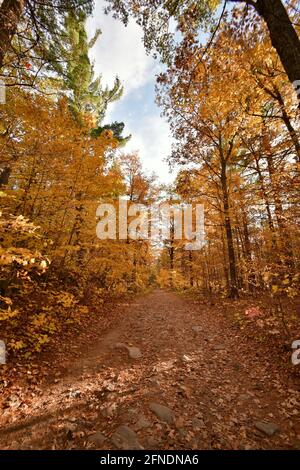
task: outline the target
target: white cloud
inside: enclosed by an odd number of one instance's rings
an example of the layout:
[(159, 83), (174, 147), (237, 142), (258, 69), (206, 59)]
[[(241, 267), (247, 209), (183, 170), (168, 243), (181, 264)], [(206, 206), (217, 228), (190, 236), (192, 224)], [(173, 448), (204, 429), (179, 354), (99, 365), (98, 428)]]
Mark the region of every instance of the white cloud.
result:
[[(102, 83), (111, 86), (116, 76), (120, 78), (124, 86), (124, 94), (121, 100), (110, 105), (105, 120), (107, 122), (124, 120), (126, 126), (125, 135), (132, 134), (132, 138), (123, 151), (128, 152), (138, 150), (145, 170), (156, 173), (161, 181), (169, 183), (174, 178), (169, 173), (168, 165), (164, 160), (171, 152), (171, 141), (169, 126), (159, 115), (159, 111), (155, 105), (151, 106), (151, 101), (148, 96), (150, 83), (154, 86), (156, 73), (160, 70), (159, 64), (151, 57), (146, 54), (143, 44), (141, 28), (132, 21), (126, 28), (120, 21), (114, 19), (110, 16), (104, 15), (103, 10), (104, 0), (97, 0), (93, 16), (88, 22), (87, 29), (91, 37), (97, 28), (101, 28), (102, 34), (92, 51), (92, 58), (95, 63), (95, 71), (97, 75), (102, 75)], [(141, 105), (137, 111), (136, 104), (137, 99), (141, 101)]]
[(144, 169), (150, 173), (155, 172), (161, 181), (167, 183), (171, 182), (174, 178), (174, 174), (170, 175), (168, 164), (164, 161), (170, 154), (172, 141), (168, 124), (163, 119), (158, 116), (149, 116), (138, 124), (131, 123), (126, 127), (132, 134), (132, 138), (125, 148), (127, 152), (138, 150), (142, 160)]
[(116, 76), (120, 77), (125, 89), (125, 95), (151, 81), (155, 75), (157, 65), (152, 57), (146, 55), (142, 41), (142, 29), (132, 20), (126, 28), (120, 21), (114, 19), (109, 15), (103, 13), (104, 2), (101, 0), (96, 3), (93, 17), (88, 20), (87, 29), (91, 37), (97, 28), (101, 29), (102, 35), (94, 47), (91, 56), (95, 63), (95, 72), (102, 75), (104, 84), (112, 85)]

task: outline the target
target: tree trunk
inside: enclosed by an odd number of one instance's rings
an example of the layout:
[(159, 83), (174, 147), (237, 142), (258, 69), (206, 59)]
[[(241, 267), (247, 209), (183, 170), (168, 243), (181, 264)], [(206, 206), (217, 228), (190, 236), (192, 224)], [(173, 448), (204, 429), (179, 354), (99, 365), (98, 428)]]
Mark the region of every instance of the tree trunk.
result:
[(267, 133), (265, 127), (263, 129), (263, 135), (264, 141), (266, 145), (264, 150), (266, 155), (267, 165), (272, 193), (274, 202), (275, 210), (275, 214), (278, 227), (278, 230), (280, 245), (284, 250), (286, 254), (287, 258), (286, 263), (289, 268), (294, 267), (294, 263), (292, 246), (292, 242), (289, 231), (287, 228), (283, 212), (283, 205), (280, 192), (280, 185), (277, 180), (276, 175), (276, 171), (274, 165), (273, 156), (269, 142)]
[(8, 183), (11, 172), (11, 168), (7, 166), (3, 167), (5, 168), (0, 168), (0, 188), (7, 185)]
[(189, 281), (190, 287), (193, 287), (194, 285), (193, 267), (192, 265), (193, 261), (193, 257), (191, 249), (189, 252)]
[[(276, 50), (289, 79), (292, 84), (300, 79), (300, 42), (296, 31), (292, 24), (287, 12), (281, 0), (257, 0), (255, 4), (255, 8), (261, 17), (265, 20), (270, 34), (270, 38), (273, 46)], [(300, 94), (298, 98), (300, 102)]]
[(295, 160), (296, 158), (296, 162), (300, 162), (300, 143), (295, 129), (293, 126), (292, 121), (290, 117), (286, 108), (284, 100), (278, 88), (274, 84), (274, 93), (279, 105), (282, 115), (282, 119), (289, 133), (291, 140), (293, 143), (295, 149), (296, 155)]
[(295, 160), (300, 163), (300, 144), (298, 139), (297, 134), (293, 126), (289, 116), (284, 107), (281, 107), (282, 114), (282, 118), (290, 135), (290, 137), (293, 143), (295, 149), (296, 155)]
[(260, 183), (260, 187), (265, 205), (265, 208), (267, 213), (269, 229), (270, 229), (271, 233), (274, 233), (274, 227), (273, 220), (270, 207), (270, 203), (269, 198), (266, 187), (265, 180), (260, 165), (260, 155), (253, 151), (250, 152), (252, 153), (255, 163), (255, 169), (258, 175), (259, 183)]
[(227, 246), (229, 263), (230, 285), (230, 290), (229, 294), (230, 298), (238, 298), (237, 275), (236, 262), (234, 249), (232, 228), (231, 223), (229, 207), (228, 187), (227, 182), (226, 167), (226, 163), (223, 159), (222, 164), (222, 170), (221, 177), (222, 191), (223, 201), (224, 215), (225, 223), (224, 221), (226, 236)]
[(9, 50), (13, 36), (16, 33), (17, 27), (21, 19), (25, 4), (25, 0), (4, 0), (0, 8), (0, 70), (4, 64), (4, 59), (6, 54)]
[[(236, 257), (238, 262), (238, 266), (242, 266), (243, 254), (244, 250), (243, 247), (243, 243), (239, 226), (236, 226), (233, 230), (233, 235), (235, 239), (235, 243), (234, 245), (236, 248), (235, 253), (236, 251)], [(244, 284), (244, 279), (243, 274), (239, 268), (237, 275), (237, 285), (238, 289), (239, 289), (243, 288)]]
[(224, 275), (226, 283), (226, 287), (229, 292), (230, 289), (230, 282), (229, 275), (227, 258), (227, 254), (225, 240), (224, 227), (222, 227), (222, 247), (224, 263)]
[(279, 191), (280, 191), (278, 183), (276, 180), (275, 175), (275, 170), (274, 166), (273, 157), (270, 153), (266, 152), (266, 155), (267, 165), (272, 193), (274, 203), (276, 220), (279, 230), (281, 233), (284, 231), (283, 214), (283, 210), (282, 203)]
[(244, 240), (244, 244), (245, 256), (248, 261), (251, 261), (251, 244), (249, 235), (248, 222), (248, 218), (244, 206), (242, 209), (242, 223)]

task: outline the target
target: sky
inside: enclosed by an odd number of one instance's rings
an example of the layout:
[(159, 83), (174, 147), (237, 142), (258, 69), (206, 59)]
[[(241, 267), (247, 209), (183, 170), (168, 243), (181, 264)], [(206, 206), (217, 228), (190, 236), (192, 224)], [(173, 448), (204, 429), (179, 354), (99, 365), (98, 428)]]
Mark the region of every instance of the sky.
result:
[(105, 120), (105, 124), (115, 121), (120, 121), (125, 123), (124, 135), (132, 134), (132, 138), (123, 150), (127, 152), (138, 150), (145, 172), (150, 173), (155, 172), (162, 183), (170, 183), (174, 178), (174, 173), (170, 175), (168, 163), (164, 161), (170, 154), (172, 140), (169, 127), (165, 119), (161, 115), (161, 110), (155, 103), (155, 76), (162, 70), (162, 66), (150, 56), (146, 54), (142, 40), (142, 29), (132, 21), (125, 27), (121, 22), (103, 13), (104, 0), (98, 0), (92, 17), (88, 20), (87, 27), (88, 32), (91, 37), (97, 28), (101, 28), (102, 34), (91, 52), (91, 58), (94, 63), (96, 75), (101, 75), (103, 85), (113, 85), (115, 77), (119, 77), (124, 87), (124, 93), (122, 98), (109, 106)]

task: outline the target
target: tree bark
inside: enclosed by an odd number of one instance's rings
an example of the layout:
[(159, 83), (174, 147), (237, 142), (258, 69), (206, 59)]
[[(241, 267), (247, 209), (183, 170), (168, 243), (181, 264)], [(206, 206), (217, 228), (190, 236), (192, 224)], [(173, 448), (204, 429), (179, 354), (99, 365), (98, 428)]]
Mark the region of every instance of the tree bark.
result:
[(0, 168), (0, 188), (8, 184), (9, 179), (11, 172), (11, 168), (7, 166), (3, 167), (5, 168)]
[(194, 285), (193, 266), (192, 268), (193, 258), (192, 252), (190, 249), (189, 254), (189, 279), (190, 287), (193, 287)]
[[(300, 42), (296, 31), (292, 24), (287, 12), (281, 0), (258, 0), (250, 3), (254, 5), (256, 10), (266, 23), (270, 34), (270, 38), (273, 46), (276, 50), (291, 83), (293, 83), (300, 79)], [(300, 94), (298, 98), (300, 101)]]
[(255, 152), (251, 152), (254, 158), (255, 164), (255, 169), (258, 175), (259, 183), (260, 183), (260, 187), (265, 205), (265, 208), (267, 213), (269, 229), (270, 229), (271, 233), (274, 233), (274, 227), (273, 220), (270, 207), (270, 203), (269, 198), (266, 187), (265, 181), (260, 165), (259, 159), (260, 157)]
[(298, 139), (297, 133), (294, 127), (293, 127), (291, 119), (286, 109), (284, 101), (282, 96), (278, 89), (276, 87), (275, 91), (276, 95), (281, 111), (282, 115), (282, 119), (289, 133), (291, 140), (293, 143), (295, 149), (296, 155), (295, 159), (297, 160), (295, 161), (300, 163), (300, 143)]
[(0, 8), (0, 69), (3, 68), (5, 55), (9, 51), (13, 37), (16, 33), (17, 27), (21, 19), (22, 14), (24, 10), (26, 0), (4, 0)]
[(295, 157), (296, 162), (300, 162), (300, 144), (297, 133), (294, 127), (293, 128), (292, 120), (288, 113), (283, 97), (279, 89), (275, 83), (272, 84), (272, 89), (264, 85), (258, 78), (257, 82), (261, 89), (265, 91), (271, 98), (277, 101), (281, 112), (281, 117), (289, 133), (290, 137), (295, 149), (296, 154)]
[(227, 253), (225, 241), (224, 227), (222, 227), (222, 247), (224, 263), (224, 275), (226, 283), (226, 287), (229, 292), (230, 289), (230, 283), (228, 266), (227, 257)]
[(238, 298), (237, 276), (236, 261), (234, 249), (232, 228), (231, 223), (229, 202), (228, 191), (228, 187), (226, 171), (226, 162), (222, 158), (221, 167), (221, 180), (223, 201), (224, 221), (226, 236), (229, 264), (230, 286), (230, 290), (229, 294), (230, 298)]
[[(278, 54), (284, 69), (290, 81), (295, 87), (300, 85), (294, 82), (300, 81), (300, 41), (296, 31), (290, 19), (286, 9), (281, 0), (245, 0), (244, 3), (252, 6), (266, 23), (269, 31), (271, 42)], [(228, 0), (235, 3), (242, 3), (244, 0)], [(299, 102), (300, 102), (300, 94), (297, 94)]]

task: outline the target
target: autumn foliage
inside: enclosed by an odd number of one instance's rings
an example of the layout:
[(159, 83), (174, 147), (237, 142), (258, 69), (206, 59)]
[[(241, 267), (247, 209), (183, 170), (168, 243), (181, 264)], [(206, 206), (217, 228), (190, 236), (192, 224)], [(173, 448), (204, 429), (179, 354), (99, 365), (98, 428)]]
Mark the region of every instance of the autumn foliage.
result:
[[(299, 174), (299, 113), (297, 97), (270, 42), (265, 26), (258, 24), (255, 16), (236, 9), (230, 18), (225, 17), (208, 51), (196, 40), (187, 41), (177, 52), (171, 67), (158, 78), (159, 101), (169, 121), (176, 141), (170, 161), (181, 166), (174, 188), (184, 203), (204, 203), (205, 209), (206, 244), (203, 250), (196, 252), (186, 252), (177, 240), (170, 240), (161, 257), (160, 285), (201, 292), (210, 297), (218, 295), (234, 298), (249, 296), (268, 300), (264, 303), (275, 315), (280, 329), (292, 335), (298, 317), (296, 304), (299, 297)], [(174, 247), (170, 257), (170, 244)]]
[[(247, 9), (236, 9), (222, 16), (209, 43), (203, 46), (197, 33), (199, 13), (203, 24), (210, 24), (210, 17), (219, 2), (199, 2), (200, 12), (187, 2), (180, 2), (178, 13), (168, 1), (168, 17), (177, 17), (181, 42), (159, 42), (159, 51), (167, 65), (165, 72), (158, 77), (158, 101), (169, 122), (175, 141), (169, 162), (180, 169), (173, 187), (167, 191), (158, 187), (154, 176), (145, 175), (137, 154), (119, 153), (130, 137), (123, 136), (124, 123), (103, 123), (108, 104), (122, 97), (122, 87), (118, 78), (112, 89), (101, 87), (101, 77), (95, 77), (89, 54), (100, 33), (89, 42), (85, 29), (86, 15), (91, 9), (65, 10), (59, 22), (64, 39), (61, 43), (56, 37), (55, 14), (47, 22), (48, 33), (33, 45), (32, 16), (26, 22), (27, 37), (23, 37), (17, 23), (13, 31), (8, 31), (1, 58), (4, 62), (1, 73), (7, 80), (7, 102), (0, 107), (0, 271), (0, 319), (1, 335), (12, 353), (20, 351), (28, 355), (41, 350), (62, 328), (87, 316), (92, 303), (103, 303), (114, 296), (137, 292), (154, 284), (209, 296), (267, 298), (274, 302), (283, 328), (289, 329), (283, 314), (282, 301), (293, 301), (299, 297), (299, 174), (300, 151), (299, 128), (299, 102), (278, 54), (272, 46), (268, 26)], [(185, 203), (204, 204), (206, 241), (202, 249), (195, 252), (184, 250), (184, 241), (165, 240), (162, 246), (153, 246), (146, 240), (99, 240), (96, 236), (96, 209), (100, 203), (116, 204), (120, 196), (132, 203), (150, 204), (158, 198)], [(146, 27), (158, 25), (150, 4), (145, 8), (137, 2), (116, 2), (110, 2), (119, 16), (129, 19), (124, 4), (132, 8), (134, 18), (145, 17)], [(297, 33), (299, 15), (291, 1), (290, 12)], [(146, 29), (149, 50), (153, 45), (155, 28)], [(290, 314), (295, 317), (293, 306)]]
[[(38, 94), (16, 89), (8, 95), (7, 105), (1, 109), (1, 159), (10, 171), (8, 181), (1, 189), (1, 217), (0, 221), (1, 241), (1, 311), (0, 315), (1, 335), (7, 342), (9, 351), (20, 351), (29, 354), (33, 351), (39, 351), (64, 324), (79, 321), (81, 316), (89, 315), (89, 305), (91, 298), (99, 305), (108, 296), (134, 292), (147, 286), (149, 275), (147, 264), (150, 257), (148, 247), (144, 242), (142, 250), (137, 242), (128, 244), (115, 241), (101, 241), (96, 236), (96, 208), (102, 202), (113, 202), (129, 190), (126, 181), (126, 170), (114, 155), (119, 143), (110, 130), (105, 130), (96, 138), (91, 136), (91, 128), (89, 119), (83, 124), (74, 118), (66, 99), (51, 100)], [(135, 195), (144, 178), (137, 172), (135, 179), (139, 178), (139, 184), (130, 191)]]

